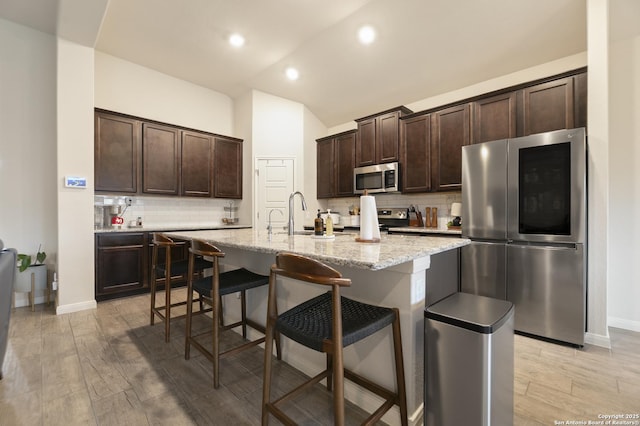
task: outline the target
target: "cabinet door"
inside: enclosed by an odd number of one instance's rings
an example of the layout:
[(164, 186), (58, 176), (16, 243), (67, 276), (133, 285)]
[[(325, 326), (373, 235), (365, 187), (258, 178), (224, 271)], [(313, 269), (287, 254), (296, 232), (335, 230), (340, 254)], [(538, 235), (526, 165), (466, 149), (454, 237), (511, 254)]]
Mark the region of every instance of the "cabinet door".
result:
[(135, 290), (141, 290), (147, 287), (147, 251), (145, 241), (145, 233), (129, 233), (117, 235), (96, 235), (96, 298), (106, 298), (103, 296), (114, 296), (129, 293)]
[(565, 78), (537, 85), (523, 89), (523, 107), (522, 112), (523, 136), (555, 130), (573, 128), (574, 124), (574, 82), (573, 77)]
[(376, 163), (383, 163), (398, 161), (399, 155), (399, 112), (396, 111), (382, 115), (376, 118), (377, 133), (376, 134), (377, 138), (376, 143)]
[(516, 137), (516, 92), (510, 92), (501, 95), (479, 100), (473, 103), (472, 143), (478, 143), (502, 139), (506, 139)]
[(587, 127), (587, 84), (588, 84), (586, 72), (575, 75), (573, 78), (574, 80), (574, 127)]
[(356, 148), (356, 165), (359, 167), (377, 164), (376, 155), (376, 137), (377, 127), (375, 118), (370, 119), (358, 122), (358, 128)]
[(317, 140), (317, 198), (330, 198), (335, 196), (335, 174), (336, 176), (334, 159), (335, 157), (335, 144), (333, 138), (329, 138), (325, 139)]
[(431, 188), (431, 168), (430, 164), (431, 136), (431, 115), (427, 114), (407, 119), (401, 120), (400, 125), (401, 142), (400, 147), (401, 155), (402, 193), (421, 192), (428, 192)]
[(179, 131), (177, 128), (149, 123), (143, 123), (143, 137), (142, 150), (143, 164), (142, 168), (143, 172), (143, 192), (148, 194), (179, 195), (180, 161), (180, 146)]
[(235, 140), (218, 137), (216, 137), (214, 148), (214, 197), (237, 199), (242, 199), (242, 162), (243, 148), (240, 140)]
[(195, 132), (183, 131), (182, 136), (181, 169), (182, 173), (181, 180), (181, 194), (187, 196), (210, 197), (213, 195), (212, 186), (213, 172), (213, 137), (209, 135)]
[(137, 120), (99, 112), (95, 112), (94, 133), (94, 145), (95, 191), (102, 191), (135, 193), (139, 190), (137, 184), (138, 178), (138, 156), (140, 140), (140, 128)]
[(340, 136), (335, 138), (335, 163), (336, 167), (335, 174), (335, 180), (336, 196), (354, 196), (354, 179), (353, 172), (355, 164), (355, 150), (356, 132)]
[(457, 190), (461, 188), (461, 174), (462, 146), (470, 144), (470, 104), (466, 104), (443, 109), (432, 114), (433, 127), (431, 160), (433, 189), (437, 191)]

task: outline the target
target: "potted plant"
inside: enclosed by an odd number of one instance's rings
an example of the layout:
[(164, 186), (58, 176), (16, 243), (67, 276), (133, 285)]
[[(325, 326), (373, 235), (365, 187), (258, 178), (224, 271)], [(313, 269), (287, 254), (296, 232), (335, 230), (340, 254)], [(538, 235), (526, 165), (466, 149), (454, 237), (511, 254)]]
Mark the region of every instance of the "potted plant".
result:
[(15, 287), (14, 291), (17, 292), (29, 293), (29, 304), (34, 311), (35, 297), (34, 293), (36, 289), (48, 290), (47, 283), (47, 269), (44, 261), (46, 258), (46, 253), (41, 250), (41, 245), (39, 245), (34, 261), (33, 256), (28, 254), (18, 254), (17, 258), (18, 260), (17, 264), (18, 272), (16, 276)]

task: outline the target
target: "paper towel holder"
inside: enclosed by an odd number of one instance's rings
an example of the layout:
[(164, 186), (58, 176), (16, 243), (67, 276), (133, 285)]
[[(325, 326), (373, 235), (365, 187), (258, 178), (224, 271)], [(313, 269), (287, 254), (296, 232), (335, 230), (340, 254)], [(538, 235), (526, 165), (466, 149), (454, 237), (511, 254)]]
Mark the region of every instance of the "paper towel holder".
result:
[(381, 239), (380, 238), (366, 239), (362, 239), (358, 237), (356, 237), (355, 240), (356, 242), (365, 243), (380, 243)]
[[(382, 240), (381, 239), (376, 237), (369, 239), (364, 239), (356, 236), (355, 240), (356, 242), (365, 243), (378, 243)], [(368, 190), (365, 189), (363, 195), (364, 196), (368, 196)], [(362, 207), (361, 205), (360, 213), (362, 216), (363, 211)], [(362, 225), (362, 220), (361, 222), (361, 227)]]

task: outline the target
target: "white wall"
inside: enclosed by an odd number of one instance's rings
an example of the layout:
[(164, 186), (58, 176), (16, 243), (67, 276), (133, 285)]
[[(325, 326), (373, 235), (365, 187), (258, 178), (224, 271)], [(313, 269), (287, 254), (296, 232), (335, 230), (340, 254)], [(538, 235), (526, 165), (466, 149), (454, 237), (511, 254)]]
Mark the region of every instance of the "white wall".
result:
[(610, 2), (610, 14), (611, 42), (609, 48), (609, 73), (610, 81), (609, 92), (610, 106), (609, 111), (610, 135), (610, 180), (609, 184), (610, 204), (609, 248), (608, 313), (609, 325), (640, 331), (640, 310), (637, 305), (640, 297), (640, 226), (636, 221), (640, 216), (640, 119), (640, 64), (640, 2), (633, 0), (617, 0)]
[[(40, 243), (46, 252), (49, 274), (53, 271), (57, 255), (56, 203), (56, 39), (49, 35), (0, 19), (0, 57), (2, 61), (0, 68), (0, 185), (0, 237), (6, 246), (14, 247), (20, 252), (35, 254)], [(17, 294), (16, 306), (26, 305), (26, 295)], [(38, 301), (42, 301), (43, 294), (36, 294)]]
[(308, 207), (311, 214), (305, 218), (305, 222), (312, 226), (315, 216), (313, 213), (320, 209), (324, 211), (328, 206), (327, 200), (317, 200), (317, 175), (316, 171), (317, 167), (317, 144), (316, 140), (322, 135), (326, 134), (327, 128), (306, 106), (304, 110), (304, 186), (303, 193), (305, 194)]
[(144, 118), (233, 137), (233, 101), (228, 96), (106, 54), (96, 50), (95, 55), (95, 107), (133, 115)]
[[(296, 102), (254, 90), (252, 94), (252, 135), (253, 157), (291, 157), (295, 158), (294, 190), (303, 192), (306, 201), (314, 201), (304, 193), (304, 158), (305, 152), (304, 135), (304, 105)], [(306, 214), (301, 211), (297, 200), (294, 211), (295, 222), (300, 223), (310, 214), (311, 210), (307, 210)]]
[[(93, 192), (94, 165), (93, 160), (94, 132), (93, 125), (94, 49), (58, 39), (57, 60), (57, 176), (55, 180), (57, 192), (58, 268), (58, 279), (59, 283), (57, 313), (70, 312), (95, 307), (94, 286), (94, 275)], [(85, 189), (64, 188), (63, 180), (65, 176), (79, 176), (87, 178), (89, 186)]]

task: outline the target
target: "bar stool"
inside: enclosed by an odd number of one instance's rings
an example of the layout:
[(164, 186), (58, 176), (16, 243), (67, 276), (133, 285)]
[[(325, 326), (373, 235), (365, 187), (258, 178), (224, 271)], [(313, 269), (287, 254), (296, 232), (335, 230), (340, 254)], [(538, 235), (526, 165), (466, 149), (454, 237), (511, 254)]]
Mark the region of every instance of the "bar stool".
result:
[[(171, 308), (184, 305), (188, 302), (184, 302), (171, 303), (171, 295), (174, 285), (187, 281), (188, 263), (188, 258), (177, 261), (172, 261), (172, 250), (179, 246), (175, 241), (161, 233), (153, 233), (153, 240), (152, 261), (150, 291), (151, 300), (150, 305), (150, 325), (154, 325), (156, 315), (163, 321), (165, 328), (165, 342), (170, 342), (170, 321), (173, 319), (185, 318), (185, 315), (171, 317)], [(164, 281), (165, 295), (165, 304), (161, 306), (156, 306), (156, 294), (160, 280)], [(202, 275), (203, 271), (212, 267), (211, 263), (204, 260), (199, 260), (194, 266), (194, 273), (199, 276)], [(160, 259), (162, 254), (164, 254), (164, 262)], [(202, 310), (202, 303), (199, 308)]]
[[(340, 288), (350, 286), (352, 280), (342, 277), (340, 272), (316, 260), (290, 253), (280, 253), (271, 269), (269, 289), (265, 350), (262, 413), (262, 424), (267, 425), (270, 413), (285, 424), (294, 424), (293, 420), (285, 414), (278, 405), (291, 399), (309, 387), (326, 377), (328, 390), (333, 391), (334, 425), (344, 425), (344, 382), (345, 378), (382, 397), (386, 401), (362, 424), (372, 424), (377, 421), (394, 405), (399, 405), (402, 426), (408, 424), (403, 360), (398, 309), (369, 305), (340, 296)], [(270, 400), (272, 361), (272, 340), (275, 332), (284, 335), (307, 347), (327, 354), (327, 368), (317, 375), (274, 401)], [(343, 362), (343, 348), (365, 338), (387, 326), (392, 325), (393, 335), (397, 392), (392, 392), (345, 368)], [(277, 315), (276, 276), (280, 276), (330, 287), (330, 291), (306, 301), (282, 314)]]
[[(189, 265), (185, 349), (185, 359), (190, 359), (190, 346), (192, 345), (211, 361), (213, 365), (213, 380), (214, 388), (219, 388), (219, 358), (230, 356), (264, 342), (265, 337), (246, 342), (220, 353), (220, 331), (224, 331), (241, 326), (243, 339), (247, 339), (247, 325), (264, 334), (266, 328), (246, 316), (246, 290), (269, 284), (269, 277), (254, 273), (244, 268), (226, 272), (220, 274), (219, 259), (225, 255), (221, 250), (209, 243), (199, 240), (193, 240), (189, 252)], [(193, 295), (194, 291), (198, 294), (201, 301), (212, 307), (212, 331), (208, 331), (192, 336)], [(240, 292), (241, 310), (241, 319), (231, 324), (223, 325), (222, 318), (221, 300), (222, 296)], [(198, 260), (204, 257), (212, 258), (213, 275), (206, 277), (195, 279), (191, 272)], [(210, 351), (196, 339), (206, 334), (212, 334), (212, 347)], [(277, 342), (276, 349), (280, 360), (280, 346)]]

